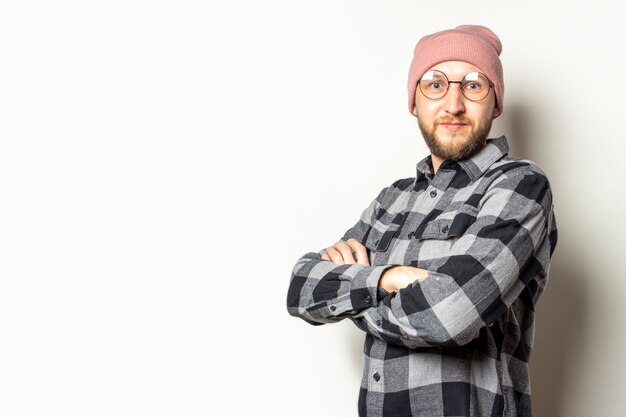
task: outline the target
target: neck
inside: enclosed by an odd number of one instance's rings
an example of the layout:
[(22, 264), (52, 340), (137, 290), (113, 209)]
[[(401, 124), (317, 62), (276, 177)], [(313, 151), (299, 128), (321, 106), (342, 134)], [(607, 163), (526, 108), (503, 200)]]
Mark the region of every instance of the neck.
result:
[(443, 159), (432, 154), (431, 155), (431, 159), (433, 170), (433, 174), (436, 174), (439, 168), (443, 161)]

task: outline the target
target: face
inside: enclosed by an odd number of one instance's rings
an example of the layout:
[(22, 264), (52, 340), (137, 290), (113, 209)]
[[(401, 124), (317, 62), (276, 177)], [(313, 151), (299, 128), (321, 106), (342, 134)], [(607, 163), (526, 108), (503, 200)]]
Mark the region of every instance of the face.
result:
[[(415, 107), (413, 111), (417, 117), (420, 130), (433, 156), (442, 160), (450, 159), (455, 160), (465, 159), (472, 156), (485, 146), (493, 119), (499, 115), (496, 107), (495, 94), (492, 87), (485, 98), (479, 101), (471, 101), (462, 94), (458, 83), (450, 83), (448, 93), (443, 97), (436, 100), (429, 99), (422, 94), (418, 86), (416, 92)], [(461, 80), (468, 73), (477, 71), (482, 72), (479, 68), (463, 61), (447, 61), (436, 65), (429, 69), (443, 72), (450, 81)]]

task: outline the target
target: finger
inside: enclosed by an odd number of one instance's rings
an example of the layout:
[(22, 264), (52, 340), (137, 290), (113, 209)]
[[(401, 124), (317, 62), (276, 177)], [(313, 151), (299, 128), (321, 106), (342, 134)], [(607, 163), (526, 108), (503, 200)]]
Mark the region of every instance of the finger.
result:
[(478, 330), (475, 335), (474, 338), (474, 340), (478, 339), (480, 336), (480, 330)]
[(322, 255), (321, 258), (323, 260), (330, 261), (330, 258), (326, 253)]
[(356, 263), (369, 266), (370, 265), (367, 253), (366, 247), (361, 244), (358, 240), (354, 239), (348, 239), (347, 243), (352, 250), (356, 256)]
[(333, 246), (336, 250), (340, 252), (342, 257), (343, 257), (344, 264), (354, 264), (357, 262), (356, 261), (353, 256), (352, 250), (350, 248), (345, 242), (339, 241)]
[(343, 265), (345, 263), (341, 254), (333, 247), (326, 248), (326, 252), (332, 262), (339, 265)]

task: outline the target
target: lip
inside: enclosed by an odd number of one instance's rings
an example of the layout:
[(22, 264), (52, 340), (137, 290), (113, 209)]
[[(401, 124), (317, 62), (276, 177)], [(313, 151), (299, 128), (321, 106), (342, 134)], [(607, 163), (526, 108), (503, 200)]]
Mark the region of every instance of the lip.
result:
[(468, 124), (458, 123), (442, 123), (439, 125), (450, 131), (458, 131), (466, 127), (467, 125)]

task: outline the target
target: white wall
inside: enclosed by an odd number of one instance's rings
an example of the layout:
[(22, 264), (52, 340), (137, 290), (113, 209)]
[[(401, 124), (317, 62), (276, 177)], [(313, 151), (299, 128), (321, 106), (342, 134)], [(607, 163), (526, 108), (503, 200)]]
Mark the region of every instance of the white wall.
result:
[(502, 39), (506, 89), (505, 113), (495, 124), (493, 134), (507, 134), (515, 155), (536, 160), (548, 174), (553, 187), (560, 236), (548, 289), (540, 302), (532, 369), (535, 416), (621, 415), (624, 406), (626, 325), (624, 234), (624, 96), (624, 25), (612, 2), (450, 1), (443, 5), (414, 1), (319, 0), (315, 1), (154, 2), (131, 0), (102, 2), (16, 2), (0, 5), (0, 414), (8, 416), (212, 415), (355, 416), (363, 335), (348, 323), (314, 328), (287, 315), (285, 301), (291, 267), (300, 255), (331, 244), (348, 229), (379, 190), (398, 178), (413, 176), (415, 163), (428, 152), (406, 107), (405, 81), (414, 43), (424, 34), (466, 23), (489, 25)]

